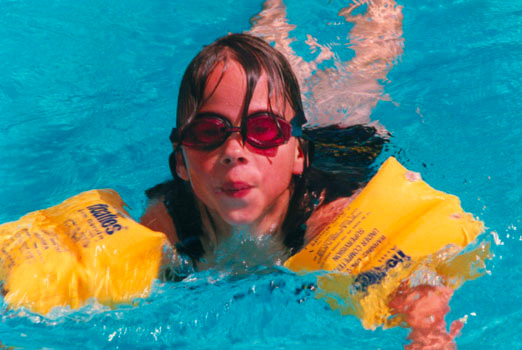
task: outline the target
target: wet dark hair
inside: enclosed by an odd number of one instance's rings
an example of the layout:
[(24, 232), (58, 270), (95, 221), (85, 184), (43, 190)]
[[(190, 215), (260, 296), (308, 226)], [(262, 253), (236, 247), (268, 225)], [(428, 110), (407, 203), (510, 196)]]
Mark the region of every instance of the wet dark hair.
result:
[(188, 65), (181, 82), (178, 99), (177, 116), (177, 129), (180, 130), (184, 125), (192, 120), (201, 106), (205, 103), (204, 92), (209, 76), (219, 64), (223, 63), (222, 74), (226, 71), (228, 62), (232, 60), (240, 64), (245, 73), (246, 81), (246, 93), (244, 97), (244, 104), (243, 117), (246, 116), (254, 90), (262, 73), (267, 74), (269, 105), (273, 97), (276, 101), (282, 96), (284, 100), (280, 102), (288, 102), (299, 119), (297, 124), (302, 125), (305, 121), (299, 85), (289, 63), (280, 52), (258, 37), (246, 34), (230, 34), (217, 40), (204, 48)]

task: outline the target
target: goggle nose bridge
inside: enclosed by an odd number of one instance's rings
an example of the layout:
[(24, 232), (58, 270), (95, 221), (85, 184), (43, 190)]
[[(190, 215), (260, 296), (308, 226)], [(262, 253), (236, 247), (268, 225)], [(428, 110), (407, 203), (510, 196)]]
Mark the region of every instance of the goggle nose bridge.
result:
[(242, 125), (238, 127), (230, 126), (225, 126), (224, 128), (227, 135), (226, 134), (226, 138), (224, 138), (223, 143), (225, 143), (232, 134), (233, 133), (237, 132), (241, 137), (241, 138), (243, 145), (246, 143), (246, 132), (243, 132), (243, 125)]

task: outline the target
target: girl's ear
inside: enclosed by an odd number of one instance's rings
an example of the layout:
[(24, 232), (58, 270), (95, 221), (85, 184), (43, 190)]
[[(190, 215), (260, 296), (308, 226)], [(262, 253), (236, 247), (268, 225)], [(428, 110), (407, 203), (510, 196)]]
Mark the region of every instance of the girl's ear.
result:
[(293, 175), (300, 175), (303, 173), (304, 169), (305, 159), (305, 155), (301, 145), (299, 141), (297, 139), (296, 142), (296, 149), (294, 162), (293, 169)]
[(181, 148), (175, 155), (176, 159), (176, 173), (182, 180), (187, 181), (189, 180), (188, 173), (185, 162), (182, 152)]

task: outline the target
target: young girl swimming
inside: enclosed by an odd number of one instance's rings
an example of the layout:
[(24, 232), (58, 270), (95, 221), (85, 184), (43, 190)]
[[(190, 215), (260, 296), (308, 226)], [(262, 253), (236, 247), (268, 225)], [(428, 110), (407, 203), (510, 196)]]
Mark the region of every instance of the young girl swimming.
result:
[[(229, 238), (244, 232), (256, 237), (267, 237), (279, 247), (283, 260), (298, 251), (309, 241), (349, 203), (366, 181), (366, 176), (341, 177), (311, 167), (314, 144), (308, 140), (302, 127), (306, 120), (299, 85), (302, 75), (298, 80), (284, 55), (256, 36), (245, 34), (232, 34), (221, 38), (203, 49), (190, 63), (182, 79), (178, 101), (176, 128), (172, 130), (171, 139), (173, 147), (170, 164), (173, 180), (158, 185), (147, 191), (150, 203), (140, 222), (154, 230), (164, 232), (180, 256), (187, 256), (196, 270), (214, 265), (219, 247)], [(453, 291), (447, 289), (430, 286), (420, 286), (410, 289), (402, 289), (389, 304), (396, 311), (407, 315), (406, 322), (413, 328), (411, 349), (424, 349), (423, 340), (431, 336), (430, 346), (438, 342), (441, 348), (454, 348), (453, 338), (462, 327), (462, 323), (453, 323), (450, 335), (445, 330), (444, 315), (448, 310), (447, 303)], [(378, 155), (384, 142), (373, 142), (373, 157), (368, 164)], [(366, 127), (367, 139), (378, 138), (376, 128)]]

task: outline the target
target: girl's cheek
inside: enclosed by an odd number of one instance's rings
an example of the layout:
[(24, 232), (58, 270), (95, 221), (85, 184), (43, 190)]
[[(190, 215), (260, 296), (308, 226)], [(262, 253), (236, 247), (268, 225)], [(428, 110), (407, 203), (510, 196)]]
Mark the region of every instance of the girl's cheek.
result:
[(198, 169), (198, 171), (203, 171), (210, 170), (213, 166), (216, 161), (216, 156), (212, 155), (208, 152), (190, 151), (190, 153), (187, 152), (187, 155), (189, 166), (194, 169)]

